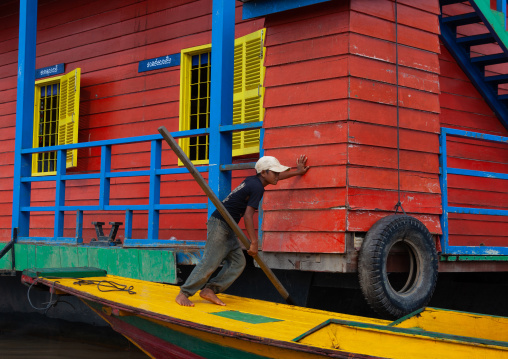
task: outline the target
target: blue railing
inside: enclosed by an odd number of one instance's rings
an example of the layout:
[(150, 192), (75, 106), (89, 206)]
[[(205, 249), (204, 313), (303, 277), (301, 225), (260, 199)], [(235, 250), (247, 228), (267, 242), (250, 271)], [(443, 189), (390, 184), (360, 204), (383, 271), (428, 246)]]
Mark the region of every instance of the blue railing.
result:
[[(57, 166), (56, 175), (51, 176), (23, 177), (19, 178), (21, 183), (41, 182), (55, 182), (55, 206), (21, 206), (19, 215), (32, 212), (54, 212), (54, 232), (53, 237), (17, 237), (17, 243), (24, 243), (79, 244), (83, 243), (83, 211), (125, 211), (125, 224), (124, 247), (134, 246), (139, 247), (180, 246), (203, 245), (203, 241), (171, 241), (159, 239), (159, 214), (160, 210), (208, 209), (208, 203), (160, 204), (160, 195), (161, 175), (189, 173), (185, 167), (171, 168), (162, 168), (161, 158), (163, 138), (161, 134), (126, 138), (38, 148), (23, 149), (20, 154), (25, 155), (53, 151), (57, 151)], [(148, 204), (122, 205), (110, 205), (110, 178), (149, 177), (149, 187)], [(118, 171), (111, 171), (111, 146), (150, 142), (150, 168), (146, 170)], [(96, 173), (72, 174), (66, 174), (65, 158), (67, 150), (90, 148), (101, 147), (100, 171)], [(99, 179), (99, 203), (95, 205), (83, 205), (73, 206), (65, 204), (66, 180), (81, 180), (83, 179)], [(132, 238), (132, 225), (133, 211), (148, 211), (148, 230), (146, 239), (138, 239)], [(64, 214), (70, 211), (76, 211), (76, 233), (74, 237), (64, 237)], [(262, 127), (262, 122), (220, 126), (219, 132), (228, 132), (256, 129)], [(214, 130), (209, 128), (196, 130), (182, 131), (171, 133), (174, 138), (208, 135)], [(245, 168), (253, 168), (254, 163), (244, 163), (240, 164), (219, 164), (220, 171), (228, 171)], [(209, 172), (209, 165), (197, 166), (198, 172)], [(259, 141), (262, 145), (262, 136)]]
[(503, 210), (483, 208), (457, 207), (448, 206), (448, 174), (508, 180), (508, 174), (504, 173), (487, 172), (447, 167), (447, 136), (462, 137), (508, 144), (508, 137), (504, 137), (479, 133), (446, 128), (441, 128), (440, 145), (440, 181), (442, 196), (442, 208), (443, 212), (441, 218), (442, 235), (441, 240), (442, 254), (449, 255), (508, 255), (508, 242), (506, 247), (480, 246), (453, 246), (449, 244), (449, 226), (448, 215), (452, 213), (500, 216), (508, 216), (508, 210)]

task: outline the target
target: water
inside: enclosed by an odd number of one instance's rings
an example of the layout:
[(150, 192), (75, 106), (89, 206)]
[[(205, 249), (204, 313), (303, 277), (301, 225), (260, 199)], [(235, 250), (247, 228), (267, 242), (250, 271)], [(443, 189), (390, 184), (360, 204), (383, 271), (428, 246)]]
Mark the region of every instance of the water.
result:
[(108, 358), (109, 359), (145, 359), (149, 357), (132, 344), (128, 347), (109, 346), (102, 343), (86, 343), (78, 341), (74, 339), (26, 335), (0, 334), (0, 358), (5, 359), (22, 359), (26, 358), (49, 359), (60, 358), (87, 359), (91, 358), (98, 359)]

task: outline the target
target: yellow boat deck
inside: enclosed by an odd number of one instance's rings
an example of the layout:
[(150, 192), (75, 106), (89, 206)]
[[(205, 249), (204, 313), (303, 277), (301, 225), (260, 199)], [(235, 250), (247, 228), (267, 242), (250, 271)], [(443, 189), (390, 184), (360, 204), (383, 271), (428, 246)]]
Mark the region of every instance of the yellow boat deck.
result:
[[(212, 328), (218, 333), (237, 334), (237, 338), (262, 338), (267, 343), (282, 342), (290, 343), (292, 347), (306, 347), (321, 348), (324, 354), (331, 351), (355, 353), (362, 355), (391, 358), (508, 358), (508, 318), (494, 317), (431, 309), (405, 320), (395, 322), (311, 309), (222, 294), (218, 297), (228, 305), (224, 307), (210, 303), (196, 295), (192, 297), (195, 307), (182, 307), (174, 301), (180, 287), (108, 275), (104, 277), (85, 278), (94, 281), (110, 281), (133, 288), (134, 294), (123, 291), (104, 292), (96, 285), (78, 285), (76, 279), (52, 279), (38, 278), (39, 282), (55, 289), (57, 293), (64, 292), (101, 305), (103, 313), (118, 315), (134, 315), (161, 322), (184, 325), (191, 323), (194, 329)], [(446, 321), (438, 320), (441, 315)]]
[[(131, 295), (126, 292), (115, 291), (109, 292), (101, 292), (96, 285), (76, 285), (77, 279), (46, 279), (51, 282), (57, 282), (61, 286), (77, 291), (88, 294), (96, 298), (119, 304), (119, 308), (125, 308), (139, 313), (149, 312), (198, 324), (222, 328), (226, 330), (282, 341), (290, 341), (331, 318), (383, 325), (388, 325), (390, 321), (347, 315), (246, 298), (223, 294), (218, 295), (227, 305), (224, 307), (213, 304), (196, 295), (190, 298), (195, 303), (195, 307), (183, 307), (177, 304), (174, 300), (179, 291), (179, 286), (168, 285), (108, 275), (107, 278), (101, 277), (85, 278), (89, 280), (99, 281), (106, 280), (132, 287), (136, 294)], [(254, 323), (233, 319), (231, 317), (241, 318), (243, 313), (253, 315), (244, 317)]]

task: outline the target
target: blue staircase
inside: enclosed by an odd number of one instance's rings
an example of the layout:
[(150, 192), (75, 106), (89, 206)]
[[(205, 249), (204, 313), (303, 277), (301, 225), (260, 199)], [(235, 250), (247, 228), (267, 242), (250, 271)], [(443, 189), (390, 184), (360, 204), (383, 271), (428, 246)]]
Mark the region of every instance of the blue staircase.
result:
[[(504, 126), (508, 129), (508, 94), (500, 93), (499, 86), (508, 83), (508, 33), (506, 29), (506, 0), (498, 0), (496, 10), (490, 9), (490, 0), (472, 0), (468, 1), (452, 0), (440, 0), (441, 10), (440, 22), (441, 30), (441, 39), (456, 61), (484, 98)], [(496, 49), (495, 53), (487, 55), (479, 55), (472, 50), (472, 46), (492, 44)], [(487, 65), (506, 64), (506, 73), (486, 76), (486, 70)], [(480, 29), (477, 34), (469, 36), (462, 36), (458, 30), (459, 26), (477, 24), (476, 28)], [(466, 5), (470, 3), (470, 7), (464, 6), (468, 11), (462, 14), (448, 16), (449, 7), (460, 3)]]

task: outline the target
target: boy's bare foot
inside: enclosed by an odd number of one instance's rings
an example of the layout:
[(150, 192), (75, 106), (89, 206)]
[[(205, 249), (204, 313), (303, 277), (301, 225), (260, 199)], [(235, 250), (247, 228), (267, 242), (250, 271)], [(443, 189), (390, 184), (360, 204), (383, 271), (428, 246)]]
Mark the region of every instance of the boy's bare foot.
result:
[(213, 291), (209, 288), (206, 288), (200, 291), (200, 295), (202, 298), (207, 300), (213, 303), (221, 306), (225, 306), (226, 304), (219, 299)]
[(194, 303), (187, 298), (181, 291), (174, 300), (180, 305), (183, 306), (193, 307), (194, 305)]

